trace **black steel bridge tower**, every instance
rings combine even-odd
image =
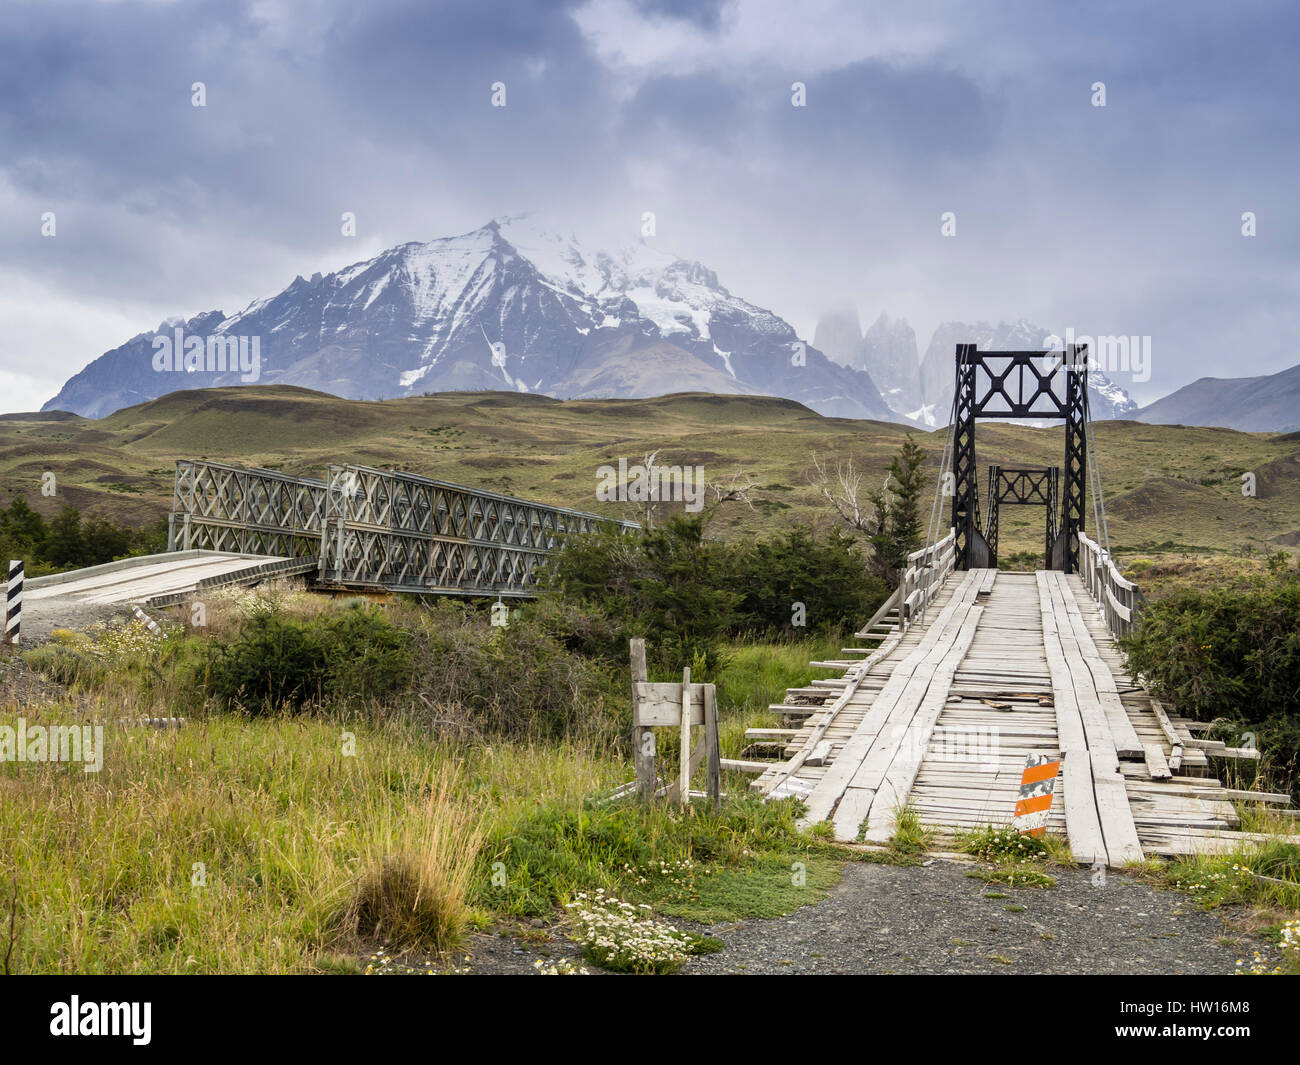
[[[961,344],[956,347],[956,385],[952,469],[952,525],[956,532],[956,565],[965,569],[997,566],[997,508],[1000,502],[1041,503],[1047,508],[1046,567],[1071,572],[1078,572],[1079,533],[1083,531],[1087,468],[1088,383],[1086,345],[1069,345],[1065,351],[977,351],[975,344]],[[990,468],[988,524],[981,526],[975,447],[975,424],[978,419],[1063,419],[1065,423],[1064,465],[1042,469]],[[1056,519],[1058,484],[1060,517]]]

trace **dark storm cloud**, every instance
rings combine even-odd
[[[1158,356],[1147,398],[1221,366],[1235,337],[1249,337],[1240,372],[1268,372],[1295,361],[1285,337],[1300,326],[1296,292],[1300,226],[1291,177],[1300,165],[1299,20],[1288,4],[909,4],[886,16],[855,2],[813,17],[773,0],[700,4],[677,0],[370,2],[15,3],[0,7],[0,274],[37,286],[54,309],[149,307],[155,315],[235,307],[284,286],[294,273],[333,268],[390,244],[465,231],[498,214],[541,208],[581,232],[589,214],[633,218],[654,209],[672,249],[708,262],[732,290],[782,313],[806,334],[830,297],[854,299],[869,320],[882,310],[912,315],[923,347],[938,320],[1028,316],[1057,331],[1151,333]],[[51,337],[50,385],[125,337],[104,335],[96,350],[61,350]],[[19,355],[15,329],[0,330],[0,372]],[[349,244],[338,232],[341,211],[357,212],[363,236]],[[42,239],[38,219],[42,210],[58,211],[59,238]],[[939,214],[957,211],[959,237],[939,240]],[[1259,237],[1240,236],[1242,211],[1258,213]],[[1089,106],[1092,82],[1106,82],[1107,108]],[[207,84],[208,107],[190,106],[192,82]],[[807,108],[791,107],[791,82],[807,85]],[[494,82],[505,83],[508,106],[490,106]]]
[[[629,145],[671,145],[726,150],[732,143],[745,140],[755,116],[756,97],[752,90],[712,74],[700,74],[655,77],[647,80],[621,111],[621,132]]]
[[[889,160],[907,170],[930,166],[941,160],[973,160],[995,150],[996,107],[972,80],[953,71],[931,68],[901,68],[884,61],[865,61],[807,79],[808,104],[804,109],[792,106],[789,85],[771,110],[774,128],[787,143],[803,148],[829,163],[859,167],[868,157],[876,164]]]
[[[720,26],[722,10],[725,6],[725,0],[638,0],[636,7],[650,16],[660,16],[689,21],[705,30],[715,30]]]
[[[227,5],[98,5],[61,9],[7,9],[8,32],[1,34],[0,166],[18,191],[54,204],[112,204],[123,212],[201,230],[214,223],[296,241],[323,239],[323,219],[417,193],[418,173],[435,195],[451,179],[508,208],[523,169],[536,187],[564,181],[574,158],[611,158],[600,144],[606,79],[562,5],[466,2],[431,5],[382,3],[334,9],[332,19],[290,28],[283,42],[245,9]],[[79,266],[91,266],[101,254],[127,263],[115,277],[131,284],[130,260],[143,258],[149,234],[115,211],[84,222],[100,231],[99,251],[86,247]],[[406,186],[394,189],[389,152],[407,155]],[[15,240],[35,254],[32,227],[9,221]],[[489,90],[497,80],[506,83],[508,107],[492,108]],[[191,107],[191,84],[205,82],[209,106]],[[54,259],[43,268],[72,268],[67,260]],[[136,244],[136,255],[123,255],[122,244]]]

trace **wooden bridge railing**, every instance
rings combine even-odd
[[[956,558],[956,532],[951,527],[947,536],[933,544],[907,555],[908,567],[904,574],[897,593],[902,606],[899,612],[899,627],[905,629],[910,625],[912,618],[920,614],[941,588],[947,575],[954,569]]]
[[[1079,535],[1079,575],[1102,611],[1108,627],[1114,636],[1128,635],[1135,627],[1139,613],[1145,604],[1145,598],[1137,585],[1123,577],[1107,551],[1081,531]]]

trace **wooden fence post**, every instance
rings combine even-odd
[[[645,642],[642,638],[630,639],[631,681],[633,716],[632,743],[638,797],[648,802],[653,799],[655,788],[655,756],[653,732],[651,728],[637,724],[637,703],[638,699],[637,684],[648,681]]]
[[[682,692],[682,707],[680,731],[680,761],[678,799],[681,806],[689,804],[689,789],[691,773],[691,749],[690,745],[691,733],[691,667],[685,667],[683,671]]]
[[[704,686],[704,709],[708,763],[708,793],[713,802],[715,811],[721,809],[721,769],[718,714],[715,685],[709,684]]]

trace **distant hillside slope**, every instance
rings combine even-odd
[[[1300,364],[1272,375],[1243,378],[1202,378],[1141,409],[1134,417],[1143,422],[1177,425],[1220,426],[1245,431],[1290,432],[1300,428]]]
[[[890,460],[909,431],[936,464],[946,435],[884,422],[826,418],[789,399],[688,393],[645,399],[556,401],[547,397],[505,392],[452,393],[375,402],[353,401],[285,385],[176,392],[95,421],[36,413],[0,419],[0,504],[19,494],[47,515],[69,502],[124,522],[156,521],[168,510],[176,459],[194,457],[321,477],[328,463],[348,461],[387,467],[615,516],[638,517],[633,504],[605,504],[596,499],[599,466],[656,452],[660,464],[702,465],[706,480],[727,482],[738,469],[758,482],[751,507],[729,503],[714,526],[725,537],[830,521],[825,505],[809,482],[814,454],[831,466],[852,459],[868,491],[883,483]],[[1111,421],[1095,426],[1114,544],[1141,551],[1167,542],[1235,551],[1246,545],[1259,552],[1300,543],[1300,438]],[[982,491],[986,463],[1058,465],[1063,457],[1062,429],[982,422],[976,437]],[[1003,552],[1039,549],[1043,518],[1040,507],[1008,507],[1001,517]],[[1242,497],[1240,477],[1246,471],[1257,473],[1258,497]],[[51,499],[40,496],[41,476],[54,472],[59,494]]]

